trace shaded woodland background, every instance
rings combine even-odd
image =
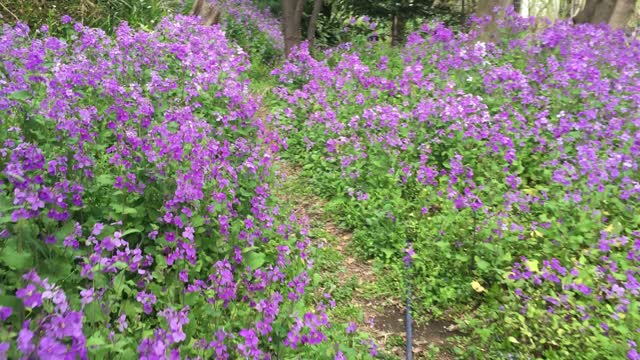
[[[572,18],[576,23],[607,23],[614,28],[626,28],[631,33],[638,27],[640,2],[632,0],[404,0],[385,0],[372,2],[367,0],[258,0],[257,4],[264,9],[268,9],[276,16],[282,18],[286,49],[305,38],[322,46],[333,46],[345,41],[344,28],[350,17],[369,17],[377,23],[379,35],[395,44],[401,43],[405,35],[418,24],[436,19],[450,26],[463,26],[472,15],[485,16],[496,7],[513,6],[520,15],[544,18],[551,20]],[[165,15],[191,10],[192,0],[17,0],[0,0],[0,14],[3,22],[13,24],[19,19],[34,28],[59,21],[61,15],[67,14],[87,25],[102,28],[109,32],[121,21],[127,21],[131,26],[150,27]],[[216,6],[224,7],[225,1],[215,1]]]

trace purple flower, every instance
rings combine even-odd
[[[61,17],[61,23],[64,24],[70,23],[73,19],[68,15],[67,16],[66,14]]]
[[[244,343],[238,344],[238,349],[241,355],[248,357],[254,358],[258,358],[262,352],[258,348],[258,338],[254,329],[241,329],[239,335],[244,339]]]
[[[354,322],[350,322],[347,327],[346,329],[346,333],[352,333],[356,331],[357,329],[357,324]]]
[[[415,256],[415,252],[413,248],[413,244],[412,243],[408,243],[406,248],[405,249],[405,255],[403,259],[405,266],[410,266],[412,263]]]
[[[7,342],[0,342],[0,359],[6,360],[7,358],[7,354],[10,348],[10,344]]]
[[[227,335],[223,330],[218,330],[215,335],[213,340],[208,344],[209,348],[213,348],[216,354],[215,359],[228,359],[229,355],[227,351],[227,346],[223,343]]]
[[[64,337],[79,338],[83,337],[82,328],[82,313],[72,311],[63,316],[53,316],[51,322],[51,327],[56,330],[56,335]]]
[[[126,314],[121,314],[119,318],[117,319],[118,329],[121,332],[128,328],[128,324],[126,320]]]
[[[183,331],[182,326],[190,322],[188,317],[189,311],[189,307],[187,306],[177,313],[173,308],[168,308],[157,314],[166,319],[169,325],[169,332],[166,336],[170,343],[177,343],[182,341],[186,339],[186,335]]]
[[[81,296],[81,303],[82,305],[86,305],[94,301],[94,290],[95,289],[91,288],[89,289],[81,290],[80,294]]]
[[[194,228],[190,226],[187,226],[184,231],[182,235],[183,237],[192,241],[194,240],[194,236],[193,238],[194,232]]]
[[[640,355],[637,350],[637,346],[635,342],[631,340],[628,341],[629,349],[627,355],[628,360],[640,360]]]
[[[180,280],[181,281],[185,283],[188,282],[188,274],[187,270],[184,270],[184,269],[179,272],[178,276]]]
[[[0,306],[0,321],[5,321],[12,313],[12,308],[7,307],[3,306]]]
[[[42,295],[37,289],[35,285],[31,284],[26,284],[28,285],[24,288],[17,290],[16,295],[18,298],[23,299],[23,303],[25,307],[32,308],[39,307],[42,303]]]
[[[146,314],[150,314],[152,311],[152,305],[154,305],[155,304],[157,300],[156,296],[152,293],[147,293],[146,291],[142,291],[137,294],[136,299],[136,300],[142,304],[143,304],[143,309]]]
[[[34,333],[29,329],[30,321],[26,320],[23,324],[22,328],[19,333],[17,341],[17,346],[20,351],[24,354],[30,354],[35,350],[35,346],[32,342],[34,337]]]

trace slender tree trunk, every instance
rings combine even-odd
[[[614,29],[620,29],[625,27],[629,22],[629,20],[635,9],[635,0],[617,0],[614,8],[608,22],[610,26]]]
[[[282,0],[283,12],[283,35],[285,43],[285,55],[289,54],[292,48],[299,44],[302,40],[301,23],[304,0]]]
[[[323,5],[323,0],[314,0],[314,5],[311,16],[309,22],[307,32],[307,39],[309,42],[309,46],[312,46],[315,39],[316,26],[318,17]]]
[[[394,46],[401,45],[404,40],[404,35],[406,23],[406,19],[398,15],[393,15],[392,18],[391,41],[391,45]]]

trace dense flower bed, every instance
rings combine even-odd
[[[473,319],[467,320],[473,334],[465,356],[489,358],[637,358],[636,345],[640,336],[639,201],[640,189],[638,162],[640,151],[640,43],[604,26],[574,26],[560,21],[538,32],[527,31],[534,20],[514,17],[499,23],[502,33],[499,43],[478,42],[475,32],[456,34],[442,25],[426,26],[411,35],[402,51],[371,43],[357,43],[326,52],[320,60],[312,58],[304,45],[275,73],[284,85],[275,91],[284,102],[282,111],[275,116],[288,136],[288,156],[301,164],[325,194],[339,200],[332,202],[346,223],[355,229],[357,246],[364,254],[399,264],[406,242],[414,243],[414,282],[422,311],[435,311],[461,304],[481,304]]]
[[[46,26],[32,33],[24,24],[0,30],[0,317],[0,358],[145,358],[249,358],[342,356],[360,345],[357,334],[344,335],[345,344],[335,344],[329,332],[344,333],[344,327],[329,324],[327,314],[331,299],[310,299],[310,244],[304,220],[282,213],[270,196],[273,160],[283,140],[255,115],[260,102],[248,92],[248,57],[236,45],[230,45],[219,27],[202,27],[194,17],[165,18],[152,32],[134,31],[123,23],[112,37],[63,17],[65,38],[49,37]]]

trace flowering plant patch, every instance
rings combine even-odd
[[[306,226],[302,220],[283,213],[271,197],[272,164],[283,140],[256,115],[260,100],[248,93],[248,58],[240,48],[229,43],[218,26],[204,27],[193,17],[164,18],[152,32],[134,31],[123,22],[111,37],[66,18],[65,38],[49,37],[46,27],[32,33],[23,23],[0,30],[0,322],[0,358],[175,358],[272,358],[332,356],[355,350],[350,346],[336,344],[330,334],[344,332],[344,327],[329,324],[326,300],[311,301],[308,291],[313,263]],[[356,334],[343,336],[356,343]]]
[[[501,23],[500,43],[478,42],[477,31],[457,34],[440,24],[423,26],[421,30],[408,36],[407,46],[399,50],[361,41],[328,51],[317,59],[302,45],[275,74],[283,84],[276,92],[282,101],[282,109],[275,115],[288,137],[288,158],[301,164],[320,190],[329,197],[346,224],[355,229],[357,248],[366,256],[377,257],[400,268],[404,244],[411,240],[415,253],[412,269],[420,297],[419,310],[437,312],[451,306],[481,305],[474,318],[467,321],[473,334],[466,355],[498,357],[516,353],[526,357],[564,358],[580,349],[586,359],[606,347],[607,358],[633,357],[640,332],[637,253],[640,184],[638,175],[640,82],[640,43],[605,27],[558,22],[539,32],[528,31],[533,21],[513,15]],[[540,275],[514,276],[514,265],[525,257],[528,264],[539,264]],[[540,280],[553,267],[562,270],[551,283]],[[549,296],[557,303],[542,317],[540,307]],[[584,285],[591,289],[591,295],[572,296]],[[611,247],[612,254],[598,252],[603,241]],[[523,310],[516,323],[509,316]]]

